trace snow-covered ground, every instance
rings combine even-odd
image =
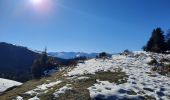
[[[158,100],[162,99],[165,100],[170,100],[170,78],[166,76],[163,76],[157,73],[158,72],[153,72],[151,69],[153,66],[148,65],[147,63],[151,61],[153,57],[154,58],[158,61],[163,58],[169,58],[169,55],[157,54],[142,52],[133,52],[132,54],[126,55],[113,55],[111,59],[101,60],[103,59],[92,59],[85,62],[85,64],[80,64],[66,75],[67,76],[73,76],[89,74],[95,74],[95,72],[104,71],[112,71],[116,68],[120,68],[128,75],[128,79],[126,83],[121,84],[117,85],[115,83],[111,83],[107,81],[104,81],[96,80],[99,81],[92,86],[87,89],[89,89],[91,98],[95,98],[110,99],[110,100],[115,99],[143,99],[142,95],[143,96],[148,96],[156,98]]]
[[[34,95],[43,94],[41,93],[46,93],[47,92],[49,88],[53,87],[53,86],[58,84],[62,82],[63,81],[55,81],[57,82],[53,82],[46,84],[44,84],[37,86],[38,87],[34,89],[26,92],[25,94]],[[47,91],[46,92],[46,90],[47,90]]]
[[[16,86],[22,85],[22,83],[11,80],[0,78],[0,93],[1,93],[7,89],[11,87]]]
[[[38,95],[47,93],[49,89],[58,84],[62,82],[63,81],[55,81],[57,82],[53,82],[46,84],[45,83],[41,85],[38,85],[35,89],[31,90],[28,91],[23,94],[26,94],[31,96],[35,96],[27,100],[41,100],[36,96]],[[18,96],[14,99],[12,100],[24,100],[22,96]]]
[[[126,54],[120,54],[112,55],[112,57],[108,59],[91,59],[84,62],[86,63],[80,63],[74,68],[68,68],[68,69],[61,80],[56,80],[56,82],[50,82],[50,80],[47,80],[49,84],[43,84],[38,86],[34,89],[24,93],[32,96],[33,97],[28,100],[40,100],[38,97],[42,94],[44,94],[48,92],[54,85],[58,85],[59,83],[63,84],[63,85],[54,91],[52,95],[56,97],[57,98],[62,94],[69,90],[73,90],[76,89],[74,85],[74,82],[84,82],[80,80],[87,80],[91,78],[92,77],[88,76],[90,74],[95,75],[97,71],[98,72],[113,72],[113,73],[120,69],[122,69],[121,71],[126,73],[127,77],[127,81],[125,81],[119,84],[115,83],[111,83],[109,80],[103,81],[95,77],[96,81],[96,82],[93,83],[84,88],[89,91],[90,95],[91,98],[108,100],[128,100],[126,99],[139,100],[170,100],[170,77],[161,75],[151,70],[154,66],[152,65],[148,65],[148,63],[152,61],[154,59],[158,62],[160,62],[162,58],[163,59],[170,59],[170,55],[142,52],[143,51],[139,51],[137,52],[133,52]],[[24,98],[20,96],[19,96],[15,99],[18,100],[23,100]],[[169,62],[165,62],[165,63],[170,64]],[[66,98],[64,99],[68,99],[70,98]]]
[[[59,97],[59,94],[63,94],[64,93],[68,90],[71,90],[73,88],[69,86],[71,84],[66,84],[66,86],[64,86],[54,92],[53,94],[55,97]]]
[[[27,100],[41,100],[36,96],[34,97]]]

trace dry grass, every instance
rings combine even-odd
[[[69,98],[69,100],[91,100],[89,90],[86,88],[88,88],[94,84],[95,84],[97,79],[102,81],[106,81],[113,82],[117,84],[125,83],[127,81],[127,77],[128,77],[124,72],[120,71],[116,72],[98,72],[94,75],[85,75],[85,76],[90,78],[88,79],[77,80],[69,84],[72,84],[73,89],[71,90],[66,91],[66,93],[62,94],[61,94],[59,98],[56,99],[58,100],[67,100],[65,99]],[[133,92],[132,94],[134,94]]]
[[[17,97],[15,96],[21,95],[26,92],[35,88],[36,88],[36,86],[46,83],[47,83],[49,82],[45,80],[50,80],[51,82],[64,78],[63,76],[64,72],[65,71],[61,71],[61,72],[56,73],[50,77],[45,77],[41,79],[37,80],[33,80],[29,81],[18,87],[10,91],[5,92],[4,95],[0,96],[0,100],[11,100],[15,98]]]
[[[65,76],[63,75],[71,68],[69,68],[65,70],[54,74],[50,77],[43,78],[39,80],[32,80],[25,83],[21,86],[13,90],[6,92],[5,93],[3,96],[0,96],[0,100],[11,100],[15,98],[20,95],[20,96],[24,97],[24,100],[27,100],[32,97],[29,95],[23,95],[23,93],[24,93],[35,88],[36,88],[37,85],[42,85],[40,84],[48,83],[47,79],[48,81],[49,79],[51,83],[52,82],[59,80],[63,80],[62,81],[60,84],[56,85],[51,88],[48,89],[48,92],[42,94],[37,96],[42,100],[65,100],[69,98],[69,100],[90,100],[90,94],[88,89],[86,89],[94,84],[95,84],[97,79],[102,81],[106,81],[113,82],[117,84],[120,84],[126,82],[128,76],[123,72],[121,70],[113,72],[107,71],[109,72],[98,72],[94,75],[89,74],[83,76],[89,77],[88,79],[76,80],[72,80]],[[71,84],[72,90],[67,90],[64,94],[60,94],[58,98],[55,98],[53,94],[56,90],[66,85],[67,84]]]

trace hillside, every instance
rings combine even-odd
[[[46,77],[39,80],[32,80],[23,84],[23,85],[19,87],[14,90],[8,91],[2,96],[0,96],[1,100],[6,100],[10,99],[17,100],[56,100],[67,100],[68,98],[71,100],[87,100],[91,99],[98,100],[170,100],[170,77],[168,77],[168,74],[164,75],[158,74],[158,72],[152,70],[155,66],[160,67],[160,66],[150,64],[154,59],[158,62],[162,62],[163,59],[170,59],[170,55],[159,54],[155,53],[137,52],[132,52],[128,53],[125,53],[113,55],[110,59],[92,59],[88,60],[83,63],[79,63],[76,67],[69,67],[57,73],[55,73],[50,77]],[[163,63],[170,64],[168,61]]]
[[[15,45],[3,42],[1,42],[0,45],[0,77],[2,78],[9,79],[21,82],[24,82],[29,80],[32,79],[31,68],[33,61],[41,56],[40,53],[33,51],[25,47]],[[60,64],[63,64],[68,61],[55,57],[55,61]]]
[[[38,58],[41,55],[37,53],[30,50],[25,47],[17,46],[15,45],[2,42],[0,44],[0,77],[8,79],[10,79],[22,82],[29,80],[31,78],[30,69],[32,64],[34,60]]]

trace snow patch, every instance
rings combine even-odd
[[[77,78],[78,80],[89,79],[89,77],[83,76]]]
[[[52,70],[48,70],[44,71],[44,74],[45,76],[50,75],[58,71],[54,69],[50,69]]]
[[[27,100],[41,100],[36,96],[34,97]]]
[[[59,97],[59,94],[64,94],[67,90],[71,90],[73,88],[68,86],[70,86],[70,84],[66,84],[68,85],[62,87],[54,92],[53,94],[55,97]]]
[[[16,86],[22,85],[22,83],[11,80],[0,78],[0,93],[5,91],[6,90],[11,87]]]
[[[56,85],[62,82],[63,81],[55,81],[57,82],[52,82],[48,84],[44,84],[37,86],[38,87],[25,93],[26,94],[33,95],[37,95],[41,93],[44,93],[44,91],[54,86],[55,85]]]
[[[78,75],[91,74],[95,74],[95,72],[104,71],[105,71],[115,68],[115,65],[113,65],[113,61],[109,59],[104,60],[102,59],[90,59],[92,60],[85,61],[85,64],[81,63],[77,64],[79,65],[75,67],[77,68],[75,68],[71,71],[67,73],[69,74],[66,75],[71,76]]]
[[[23,100],[23,97],[19,96],[18,97],[17,95],[16,100]]]

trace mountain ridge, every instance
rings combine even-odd
[[[57,57],[65,59],[71,59],[77,57],[84,56],[88,58],[94,58],[100,53],[92,53],[78,52],[50,52],[48,53],[50,56]]]

